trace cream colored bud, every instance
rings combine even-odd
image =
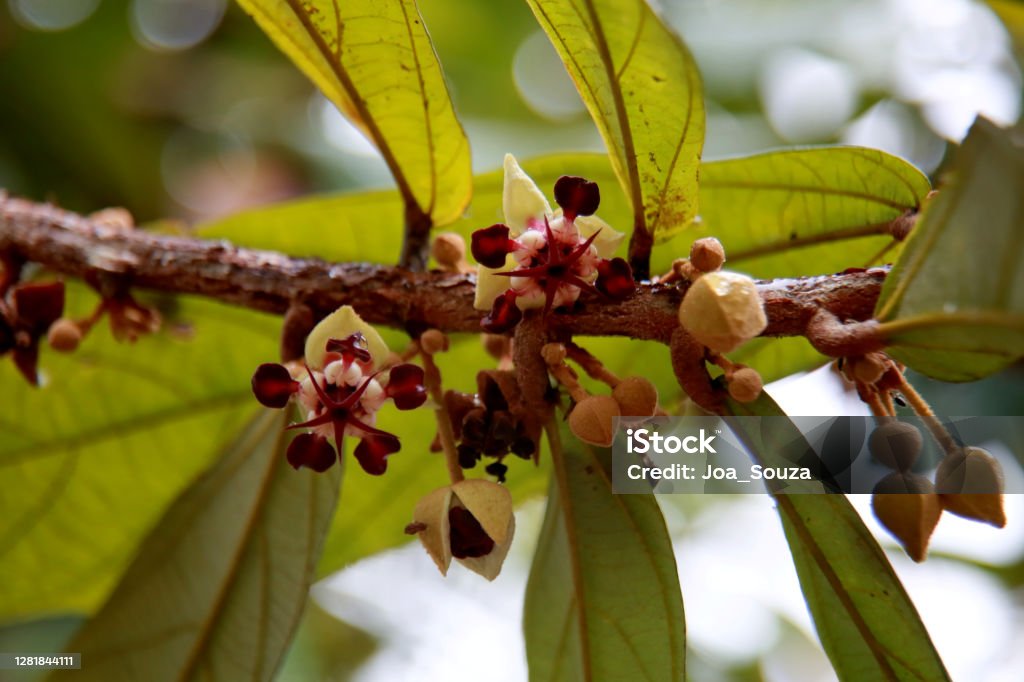
[[[459,234],[448,232],[435,235],[431,245],[431,255],[442,269],[450,271],[459,271],[465,263],[466,246],[464,238]]]
[[[695,268],[705,273],[716,271],[720,269],[725,261],[725,251],[720,241],[713,237],[709,237],[696,240],[692,245],[690,253],[690,261]]]
[[[767,319],[755,283],[750,277],[732,272],[713,272],[704,275],[691,284],[679,309],[679,318],[682,325],[699,343],[719,353],[728,353],[746,341],[760,334],[767,325]]]

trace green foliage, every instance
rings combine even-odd
[[[241,5],[289,58],[376,144],[393,175],[411,219],[425,215],[437,226],[456,220],[466,206],[471,192],[471,172],[468,142],[451,104],[441,68],[414,0],[386,2],[360,0],[341,3],[324,0],[238,0]]]
[[[610,451],[593,449],[575,440],[561,455],[557,442],[553,444],[555,467],[546,514],[527,588],[524,625],[531,680],[685,680],[685,629],[683,608],[674,555],[664,520],[654,496],[611,494]],[[558,438],[553,428],[548,436]]]
[[[886,281],[876,307],[876,316],[882,323],[881,332],[891,346],[891,354],[919,372],[946,381],[967,381],[984,377],[1024,357],[1024,270],[1020,266],[1024,253],[1021,225],[1024,220],[1024,197],[1018,189],[1024,179],[1024,149],[1014,133],[980,119],[971,130],[957,156],[949,182],[928,207],[914,231],[903,256]]]
[[[6,357],[0,365],[0,381],[5,393],[5,410],[0,422],[0,466],[4,479],[4,493],[0,498],[0,594],[0,618],[64,611],[92,611],[105,598],[142,538],[170,502],[232,440],[256,409],[248,385],[253,366],[276,353],[277,320],[259,314],[192,298],[159,298],[167,330],[129,347],[114,341],[105,327],[95,329],[75,354],[63,355],[43,351],[44,388],[29,388]],[[80,316],[95,299],[83,286],[68,285],[68,299]]]
[[[697,173],[706,128],[700,75],[689,51],[643,0],[528,0],[532,10],[562,59],[603,138],[619,181],[631,200],[633,229],[665,239],[690,225],[697,212]]]
[[[888,230],[890,222],[907,212],[918,210],[931,188],[927,178],[913,166],[880,150],[852,147],[823,147],[780,151],[704,164],[701,170],[701,227],[724,242],[730,267],[746,271],[758,277],[786,277],[801,274],[824,274],[848,267],[874,264],[880,251],[893,242]],[[808,272],[808,264],[813,263],[814,272]]]
[[[58,672],[54,679],[108,680],[133,678],[153,681],[224,679],[272,680],[299,622],[323,538],[337,502],[342,468],[337,466],[327,475],[292,470],[284,458],[286,412],[263,411],[225,451],[216,464],[179,497],[148,536],[110,599],[67,646],[81,655],[86,663],[81,670]]]
[[[913,605],[881,549],[845,496],[836,494],[784,494],[776,496],[777,507],[805,598],[823,646],[841,680],[949,680],[948,675]],[[728,411],[737,416],[785,417],[784,413],[765,392],[756,402],[744,404],[729,400]],[[776,453],[764,449],[760,434],[744,432],[742,422],[733,422],[733,428],[757,459],[771,459]],[[799,442],[804,438],[795,426],[788,432],[781,432],[776,419],[773,436],[780,442]]]

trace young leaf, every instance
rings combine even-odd
[[[689,51],[643,0],[527,0],[536,17],[560,55],[607,146],[617,177],[630,199],[633,215],[634,240],[666,239],[689,225],[697,213],[698,166],[705,134],[705,114],[699,73]]]
[[[609,476],[610,456],[607,450],[595,450],[576,442],[560,455],[557,442],[552,444],[555,464],[547,510],[527,588],[524,627],[531,680],[683,680],[685,676],[685,620],[675,560],[663,517],[654,496],[613,496]]]
[[[893,220],[918,209],[931,189],[927,177],[907,162],[878,150],[853,147],[826,147],[772,152],[706,163],[701,166],[701,226],[725,244],[729,266],[759,277],[780,277],[826,273],[871,264],[872,258],[893,241],[891,234]],[[688,241],[676,251],[689,251]],[[808,263],[813,264],[813,272],[807,271]]]
[[[1003,130],[983,119],[977,119],[957,154],[949,181],[926,209],[901,257],[886,281],[875,310],[892,355],[917,371],[944,381],[967,381],[984,377],[1024,357],[1024,232],[1020,229],[1024,219],[1024,147],[1017,131]]]
[[[142,537],[177,494],[207,466],[231,436],[257,411],[248,380],[259,362],[276,356],[280,321],[267,316],[194,298],[141,298],[158,304],[164,317],[164,332],[146,337],[128,349],[112,339],[105,321],[93,329],[76,353],[63,356],[44,347],[40,364],[45,386],[29,388],[9,361],[0,363],[0,386],[4,387],[4,414],[0,416],[0,464],[5,486],[0,498],[0,601],[0,618],[23,617],[36,613],[91,612],[101,604],[125,568]],[[84,285],[68,282],[68,316],[83,317],[97,300]]]
[[[393,175],[406,208],[406,221],[415,224],[424,219],[441,226],[461,216],[471,194],[471,165],[467,138],[454,112],[438,59],[414,0],[377,1],[373,0],[238,0],[241,5],[277,45],[343,113],[375,143]]]
[[[913,604],[876,541],[845,497],[839,494],[781,494],[775,499],[803,592],[823,646],[840,680],[950,680],[948,675]],[[784,413],[765,392],[753,403],[727,402],[728,413],[738,416],[785,417]],[[734,421],[732,427],[758,460],[773,454],[755,450],[760,435],[744,431],[742,422]],[[803,440],[802,436],[794,426],[791,431],[777,434],[778,440],[791,443]],[[781,419],[773,419],[773,428],[779,429],[786,423]]]
[[[214,465],[176,500],[142,545],[136,557],[109,600],[68,645],[68,651],[81,652],[86,663],[81,670],[61,672],[56,679],[92,680],[141,679],[155,681],[215,679],[271,680],[300,620],[322,541],[337,501],[341,466],[326,474],[292,470],[284,458],[286,412],[262,412]]]

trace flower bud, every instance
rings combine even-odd
[[[705,273],[719,270],[725,261],[725,251],[720,241],[712,236],[694,241],[691,247],[690,256],[690,261],[697,270]]]
[[[422,350],[429,355],[433,355],[442,352],[447,351],[449,347],[449,339],[444,333],[436,329],[429,329],[420,335],[419,342]]]
[[[612,396],[598,395],[593,395],[585,398],[576,404],[569,416],[568,421],[570,430],[582,441],[589,444],[604,447],[610,446],[614,440],[613,419],[621,415],[619,405]]]
[[[889,468],[904,472],[908,471],[912,468],[920,453],[923,443],[922,435],[915,425],[904,422],[891,421],[879,425],[871,433],[868,443],[869,449],[873,456],[883,465]]]
[[[59,352],[72,352],[77,348],[83,336],[82,330],[76,322],[67,318],[62,317],[53,322],[50,326],[47,333],[47,340],[50,347]]]
[[[728,381],[728,391],[731,397],[738,402],[745,403],[752,402],[758,398],[763,388],[763,382],[761,377],[757,371],[748,367],[742,367],[734,371]]]
[[[658,392],[654,385],[644,377],[638,376],[631,376],[623,379],[613,388],[612,397],[617,402],[622,415],[640,417],[649,417],[654,415],[658,406]]]
[[[466,245],[462,236],[456,233],[446,232],[435,235],[431,245],[431,255],[443,270],[455,272],[459,272],[465,263]]]
[[[887,368],[886,355],[874,352],[859,356],[849,357],[844,367],[844,374],[851,380],[867,384],[874,384],[881,379]]]
[[[511,495],[505,487],[487,480],[469,479],[434,490],[419,501],[414,511],[414,522],[407,527],[416,534],[443,575],[447,574],[452,558],[489,580],[493,580],[499,574],[513,537],[515,524]]]
[[[936,473],[936,487],[943,508],[959,516],[984,522],[1000,528],[1005,526],[1006,520],[1003,504],[1004,477],[1000,464],[985,450],[975,447],[965,447],[946,456],[940,463]]]
[[[698,342],[716,352],[725,353],[732,351],[744,342],[758,335],[767,325],[767,319],[754,281],[747,276],[729,272],[712,272],[701,277],[691,284],[679,309],[679,318],[682,325]]]
[[[926,556],[929,540],[940,518],[942,511],[938,496],[929,480],[921,476],[908,473],[892,473],[881,480],[876,486],[872,494],[872,509],[877,519],[901,544],[909,556],[916,562],[922,562]]]

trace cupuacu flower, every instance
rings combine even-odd
[[[507,488],[497,483],[480,479],[467,479],[435,490],[421,499],[415,507],[413,523],[406,527],[406,532],[417,535],[442,574],[446,575],[453,558],[471,570],[492,581],[499,573],[512,541],[515,527],[512,498]]]
[[[624,236],[594,215],[601,201],[597,183],[573,176],[563,176],[555,183],[554,196],[561,210],[553,212],[543,194],[509,153],[504,160],[503,212],[505,221],[477,231],[472,234],[471,252],[480,265],[474,304],[477,309],[489,311],[481,326],[489,332],[504,332],[515,326],[526,309],[543,308],[544,315],[554,308],[573,305],[584,290],[614,298],[625,298],[635,290],[631,269],[623,258],[611,258]]]
[[[353,451],[356,459],[367,473],[380,476],[387,470],[387,457],[401,449],[398,437],[375,427],[377,412],[389,398],[399,410],[413,409],[423,404],[427,398],[422,367],[406,363],[383,367],[390,354],[386,344],[374,328],[362,320],[350,306],[343,306],[319,323],[307,337],[304,362],[285,365],[274,363],[261,364],[252,377],[252,389],[258,401],[267,407],[284,408],[293,399],[304,412],[306,420],[288,427],[309,429],[293,439],[286,453],[287,460],[296,469],[304,466],[319,472],[327,471],[337,460],[346,435],[362,439]]]
[[[16,367],[31,385],[38,385],[39,379],[37,368],[38,364],[40,339],[45,336],[51,324],[60,318],[64,307],[65,291],[63,282],[23,282],[12,287],[4,301],[0,301],[0,357],[10,351]]]

